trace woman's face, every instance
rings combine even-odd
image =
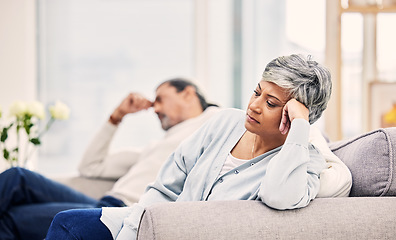
[[[260,81],[257,86],[249,102],[247,110],[247,114],[245,122],[245,126],[247,130],[260,136],[265,137],[271,137],[282,136],[279,130],[279,127],[283,108],[289,99],[288,94],[280,87],[273,83],[265,81]]]

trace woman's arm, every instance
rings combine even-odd
[[[311,126],[310,137],[309,142],[313,144],[321,153],[324,157],[326,161],[326,168],[321,172],[320,177],[320,189],[317,197],[348,197],[352,186],[352,176],[347,166],[330,150],[326,141],[317,127]]]
[[[315,198],[319,190],[320,183],[319,180],[319,174],[325,167],[325,163],[324,159],[321,155],[312,145],[308,143],[310,125],[305,119],[294,119],[291,123],[290,130],[286,140],[280,152],[269,162],[266,174],[262,181],[259,193],[259,196],[264,203],[269,206],[276,209],[292,209],[307,206],[311,200]]]

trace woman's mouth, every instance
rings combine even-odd
[[[248,122],[254,123],[258,123],[259,125],[260,122],[256,120],[256,119],[252,117],[248,114],[245,116],[247,116],[246,119]]]

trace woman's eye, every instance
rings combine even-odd
[[[277,106],[269,101],[267,101],[267,103],[268,107],[273,108]]]
[[[256,90],[254,90],[255,97],[256,96],[260,96],[260,93]]]

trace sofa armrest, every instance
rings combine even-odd
[[[96,199],[100,199],[102,197],[106,194],[106,192],[110,190],[114,184],[116,180],[103,179],[97,178],[89,178],[78,176],[73,176],[75,177],[70,177],[54,178],[53,180],[59,182],[87,195]]]
[[[319,239],[390,239],[396,237],[396,214],[389,209],[396,209],[396,197],[360,197],[358,198],[318,198],[312,201],[309,206],[300,209],[281,211],[272,209],[257,201],[223,201],[201,202],[182,202],[158,204],[148,207],[142,217],[137,239],[155,239],[159,240],[176,239]]]

